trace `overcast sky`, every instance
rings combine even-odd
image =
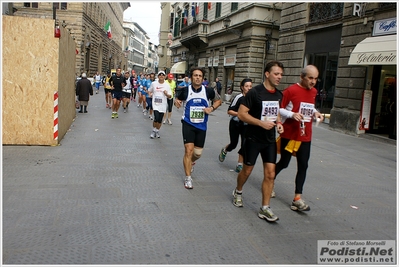
[[[140,25],[140,26],[147,34],[150,38],[150,42],[156,45],[160,44],[159,43],[159,37],[161,14],[161,8],[160,1],[137,1],[133,2],[130,2],[130,7],[124,11],[124,21],[135,22]]]

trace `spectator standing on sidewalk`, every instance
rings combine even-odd
[[[280,134],[284,131],[281,121],[280,115],[278,111],[280,103],[283,97],[282,93],[276,89],[282,78],[284,68],[282,63],[275,61],[267,62],[264,72],[265,79],[263,83],[252,88],[247,94],[238,111],[238,118],[243,122],[248,123],[244,142],[243,151],[244,164],[242,169],[237,176],[237,185],[233,192],[233,204],[238,207],[243,207],[242,193],[243,187],[253,169],[259,153],[262,159],[264,176],[262,184],[262,206],[258,214],[259,218],[272,222],[279,219],[273,212],[270,207],[270,198],[273,187],[275,174],[275,165],[277,157],[276,136],[276,131],[275,126]]]
[[[88,113],[87,108],[90,96],[91,95],[93,95],[93,89],[92,85],[90,81],[87,77],[86,73],[82,73],[81,79],[77,82],[76,89],[76,96],[78,96],[78,99],[80,103],[80,108],[79,113]]]
[[[153,130],[150,136],[151,139],[155,138],[160,138],[159,131],[162,125],[162,121],[167,108],[168,102],[167,100],[172,98],[172,92],[169,83],[165,82],[165,72],[161,70],[158,74],[158,81],[153,81],[149,89],[148,88],[148,93],[152,98],[152,104],[154,116],[153,121]]]
[[[283,99],[280,110],[283,119],[284,133],[280,134],[281,140],[281,156],[279,161],[276,165],[275,173],[277,177],[281,170],[288,167],[292,155],[295,154],[297,161],[297,171],[295,181],[295,194],[290,208],[295,211],[307,211],[311,209],[301,198],[305,181],[310,155],[312,132],[312,120],[313,116],[321,121],[325,118],[315,109],[315,101],[317,93],[315,86],[319,75],[318,69],[312,65],[308,65],[302,71],[300,75],[300,82],[292,85],[283,91]]]
[[[231,103],[229,107],[227,112],[231,117],[229,124],[229,129],[230,143],[223,147],[219,155],[219,162],[224,162],[227,152],[230,152],[236,148],[238,143],[239,137],[241,137],[241,147],[238,153],[238,162],[235,170],[238,174],[242,170],[243,166],[243,154],[242,149],[245,136],[246,123],[242,122],[237,116],[240,105],[244,100],[244,97],[247,93],[252,87],[252,79],[246,78],[241,81],[240,86],[241,93],[236,96]]]
[[[174,103],[178,109],[185,102],[182,120],[182,132],[185,151],[183,159],[183,164],[186,175],[184,185],[187,189],[193,189],[191,173],[193,172],[193,166],[197,160],[201,157],[206,138],[207,124],[209,114],[218,108],[221,104],[220,97],[215,90],[206,88],[202,84],[204,77],[204,70],[201,68],[195,67],[190,70],[191,80],[191,85],[176,90],[176,94]],[[211,106],[208,105],[208,99],[214,100],[214,104]]]

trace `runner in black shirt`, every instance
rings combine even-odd
[[[113,75],[110,80],[110,83],[112,87],[111,92],[113,101],[112,110],[112,118],[118,118],[118,112],[122,98],[122,89],[126,84],[126,79],[121,73],[121,68],[117,68],[116,73],[116,75]]]

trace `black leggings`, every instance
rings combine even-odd
[[[175,99],[171,98],[169,99],[168,97],[167,102],[167,112],[171,113],[172,111],[174,100]]]
[[[238,143],[239,138],[241,135],[241,147],[238,153],[243,156],[242,151],[243,144],[245,132],[246,127],[244,126],[242,122],[238,122],[232,119],[231,119],[229,123],[229,130],[230,142],[226,148],[226,152],[230,152],[236,148]]]
[[[303,186],[305,182],[307,169],[308,167],[308,163],[310,156],[310,152],[311,142],[301,142],[300,147],[296,153],[297,163],[297,172],[295,180],[295,194],[302,194]],[[279,173],[282,169],[287,168],[290,162],[292,154],[284,149],[290,140],[288,139],[281,138],[281,155],[280,159],[276,165],[275,172],[275,180]]]

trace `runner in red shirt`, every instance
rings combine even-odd
[[[315,99],[317,91],[314,87],[317,81],[319,73],[317,68],[312,65],[308,65],[302,71],[300,77],[300,82],[292,85],[283,91],[283,98],[280,110],[283,120],[284,132],[280,135],[281,139],[281,156],[279,161],[276,165],[276,178],[281,170],[288,167],[291,157],[295,153],[297,160],[297,172],[295,180],[295,195],[291,205],[291,209],[297,211],[307,211],[311,208],[305,203],[301,197],[306,176],[310,154],[311,141],[312,135],[312,121],[313,117],[323,120],[323,116],[315,109]]]

